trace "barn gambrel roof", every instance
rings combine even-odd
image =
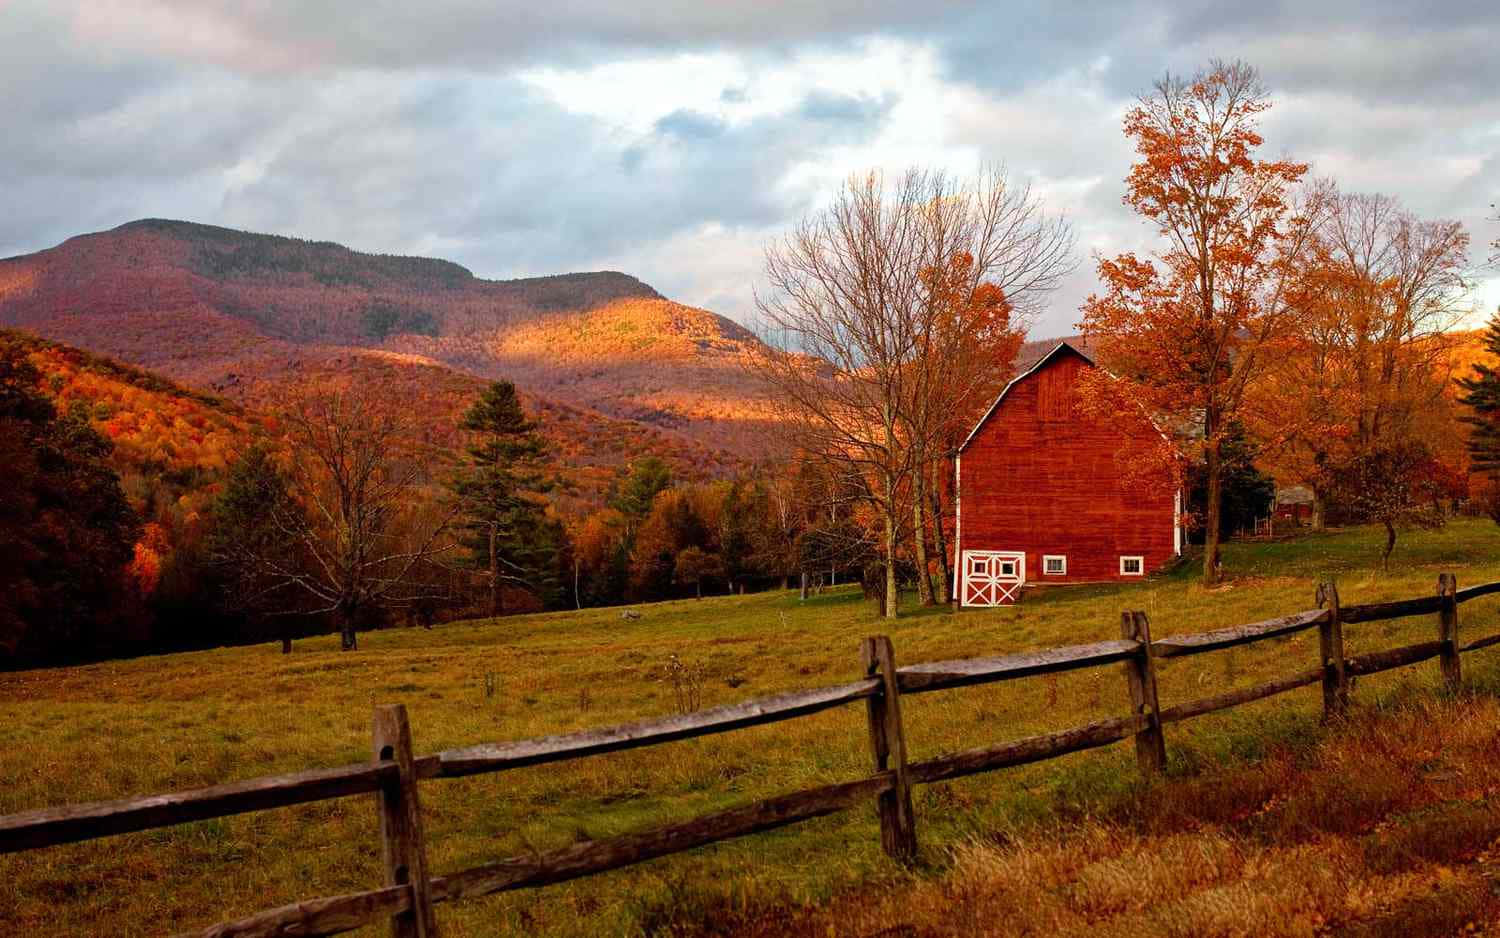
[[[1040,370],[1065,348],[1082,358],[1092,366],[1097,366],[1092,357],[1068,340],[1059,340],[1051,349],[1040,356],[1024,371],[1014,377],[1002,390],[990,407],[976,424],[960,446],[957,452],[962,453],[992,416],[1000,404],[1017,383]]]

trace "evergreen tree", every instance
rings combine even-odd
[[[265,443],[256,442],[228,469],[223,488],[207,511],[210,524],[207,547],[209,557],[221,575],[225,611],[243,617],[254,636],[262,637],[269,617],[280,614],[277,632],[284,653],[290,653],[293,635],[286,595],[292,585],[288,572],[299,551],[297,534],[302,529],[301,508],[290,493],[289,483]],[[277,570],[268,569],[264,559],[278,558]]]
[[[97,656],[124,639],[124,572],[142,527],[108,461],[113,445],[90,426],[86,414],[77,408],[62,416],[37,389],[41,378],[19,346],[0,343],[0,465],[6,469],[6,493],[0,500],[0,541],[6,545],[0,560],[0,652],[9,652],[15,660]]]
[[[1473,376],[1456,379],[1465,393],[1458,399],[1474,413],[1460,418],[1473,427],[1468,444],[1472,470],[1484,473],[1494,479],[1500,479],[1500,369],[1483,363],[1475,363]],[[1485,339],[1485,349],[1491,355],[1500,358],[1500,313],[1490,320]]]
[[[591,606],[606,605],[621,602],[625,596],[629,587],[630,561],[629,545],[622,538],[610,550],[605,564],[595,577],[590,580],[586,586],[582,604]]]
[[[619,511],[626,517],[629,529],[633,532],[635,526],[650,513],[653,501],[659,493],[671,487],[673,481],[670,468],[658,457],[650,456],[633,462],[630,472],[617,484],[608,501],[609,506]]]
[[[525,416],[512,382],[492,382],[463,417],[460,426],[474,434],[474,441],[468,448],[469,470],[451,486],[460,501],[466,545],[476,567],[487,571],[490,614],[497,617],[503,613],[503,585],[509,583],[519,584],[543,596],[556,590],[559,558],[565,545],[561,527],[546,516],[543,496],[554,484],[541,468],[547,447],[537,431],[538,425]]]
[[[1256,451],[1241,423],[1235,422],[1224,432],[1220,448],[1221,494],[1219,504],[1219,530],[1228,536],[1238,531],[1254,528],[1256,520],[1265,517],[1272,507],[1276,492],[1274,480],[1257,469],[1254,463]],[[1204,511],[1209,501],[1207,466],[1201,461],[1188,469],[1189,504],[1194,510]],[[1192,535],[1193,543],[1203,543],[1203,528],[1199,527]]]
[[[761,508],[761,519],[766,519],[764,487],[758,485],[746,496],[742,482],[736,479],[726,492],[720,513],[719,552],[723,574],[729,581],[731,591],[737,581],[751,573],[753,512],[758,504]]]

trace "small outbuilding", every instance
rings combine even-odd
[[[1135,580],[1169,564],[1183,550],[1182,493],[1173,483],[1149,483],[1131,471],[1160,451],[1162,432],[1143,412],[1139,421],[1102,418],[1080,412],[1078,389],[1081,376],[1099,366],[1075,344],[1064,339],[1039,352],[1004,389],[961,446],[956,460],[957,516],[955,543],[958,600],[962,606],[990,606],[1017,602],[1022,586]]]

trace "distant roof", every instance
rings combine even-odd
[[[1082,337],[1063,338],[1024,343],[1015,360],[1016,375],[1002,390],[959,447],[959,452],[963,451],[993,414],[1009,392],[1017,383],[1037,370],[1050,359],[1066,348],[1086,360],[1091,365],[1096,364],[1091,354],[1092,344],[1083,342]],[[1080,346],[1089,345],[1088,350]]]
[[[1312,489],[1306,486],[1298,485],[1284,486],[1277,489],[1275,495],[1275,503],[1279,505],[1313,504],[1315,500],[1315,495]]]

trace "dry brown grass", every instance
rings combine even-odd
[[[786,934],[920,938],[984,934],[1124,936],[1379,936],[1500,934],[1500,701],[1483,694],[1447,701],[1412,693],[1381,708],[1362,711],[1312,747],[1278,746],[1256,765],[1168,781],[1104,806],[1098,815],[1051,827],[1037,826],[997,838],[971,840],[950,850],[951,865],[941,877],[867,887],[815,911],[763,910],[740,917],[734,928],[679,929],[678,934],[731,934],[745,938]]]

